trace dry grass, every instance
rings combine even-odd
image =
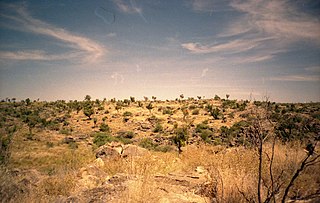
[[[151,151],[142,156],[130,156],[124,159],[107,159],[102,170],[111,177],[117,174],[121,174],[127,177],[126,189],[115,202],[170,202],[170,198],[165,199],[166,193],[158,189],[160,184],[165,184],[156,181],[154,177],[158,175],[165,176],[172,173],[188,174],[194,172],[198,166],[202,166],[208,171],[205,177],[208,184],[209,190],[204,190],[205,194],[218,202],[245,202],[249,199],[257,200],[258,155],[256,150],[241,147],[227,148],[220,146],[201,144],[199,145],[191,145],[183,148],[183,153],[171,152],[164,153]],[[79,178],[77,174],[81,168],[93,162],[95,158],[91,145],[84,142],[78,144],[78,148],[74,149],[62,142],[65,136],[57,132],[47,131],[35,131],[34,140],[26,140],[27,128],[22,128],[15,137],[12,149],[12,155],[7,169],[0,168],[0,198],[6,202],[10,200],[14,202],[54,202],[58,196],[72,196],[76,190],[76,183]],[[172,120],[180,125],[184,124],[182,111],[177,109],[184,105],[178,102],[162,103],[156,102],[151,114],[147,109],[138,107],[134,104],[117,112],[112,104],[105,105],[105,109],[111,112],[107,114],[101,113],[92,116],[98,118],[98,127],[102,122],[102,118],[108,116],[106,122],[111,128],[113,133],[126,130],[135,131],[141,122],[145,122],[152,115],[162,119],[162,125],[169,130],[173,128],[173,124],[169,124],[166,120]],[[276,179],[281,174],[279,180],[283,185],[279,197],[283,194],[283,189],[299,166],[300,162],[306,154],[299,142],[285,145],[277,143],[275,147],[275,157],[272,170]],[[304,171],[294,184],[290,196],[302,197],[316,192],[320,186],[320,177],[317,173],[320,169],[320,163]],[[70,126],[76,134],[89,134],[99,129],[92,129],[93,120],[88,120],[81,111],[79,114],[73,113],[70,119]],[[221,125],[230,126],[239,120],[239,112],[235,113],[234,119],[228,119],[227,123],[223,123],[219,120],[211,120],[204,109],[200,109],[199,115],[189,115],[187,120],[194,120],[195,125],[209,119],[208,125],[217,130]],[[271,153],[271,145],[267,143],[264,145],[263,164],[263,181],[264,185],[270,185],[269,162],[268,157]],[[24,181],[34,177],[27,174],[17,177],[7,171],[16,168],[27,171],[31,169],[40,172],[38,182],[30,184]],[[171,203],[185,198],[185,202],[196,202],[207,201],[204,199],[195,199],[191,194],[181,195],[176,192],[176,199],[171,199]],[[174,107],[176,111],[172,116],[163,113],[157,109],[165,105]],[[128,123],[124,124],[122,115],[124,111],[131,111],[133,115]],[[138,138],[152,135],[152,129],[147,132],[139,132]],[[265,198],[268,190],[264,187],[261,195]],[[211,101],[215,107],[221,104],[217,101]],[[228,109],[226,115],[234,110]],[[174,188],[170,188],[174,192]]]
[[[113,159],[107,160],[103,169],[108,175],[123,174],[131,178],[127,184],[127,189],[116,202],[159,202],[164,194],[157,189],[160,184],[155,181],[154,176],[159,174],[166,175],[173,172],[186,173],[193,172],[197,166],[202,166],[208,170],[207,180],[212,182],[212,186],[215,192],[214,197],[221,202],[246,202],[245,198],[250,199],[256,199],[257,171],[258,156],[254,149],[246,149],[241,147],[227,149],[222,147],[206,145],[201,145],[197,146],[187,146],[182,154],[175,152],[161,153],[163,152],[150,152],[143,156],[134,156],[123,159]],[[92,161],[92,152],[81,145],[80,148],[75,150],[56,148],[61,150],[61,153],[50,154],[50,150],[44,156],[30,156],[32,161],[26,162],[27,153],[24,158],[20,158],[21,154],[14,154],[12,166],[23,168],[31,167],[31,163],[33,163],[33,167],[41,171],[45,168],[51,166],[54,168],[51,174],[42,177],[39,186],[30,193],[22,194],[16,198],[24,202],[41,198],[42,202],[50,201],[55,197],[60,195],[65,196],[71,195],[74,190],[77,171],[86,164]],[[283,175],[280,180],[286,185],[289,179],[300,164],[300,160],[305,156],[305,153],[299,145],[285,145],[277,144],[275,148],[275,158],[273,168],[276,178],[283,171]],[[316,191],[319,187],[320,179],[316,172],[320,170],[319,164],[304,172],[298,179],[290,195],[305,196]],[[23,178],[10,177],[9,175],[3,175],[1,179],[3,184],[8,183],[18,184]],[[269,184],[268,157],[264,155],[264,169],[263,173],[264,181]],[[265,144],[265,153],[271,153],[271,146]],[[262,194],[266,197],[266,189]],[[10,191],[12,188],[6,188]]]
[[[158,185],[152,177],[157,174],[167,174],[173,172],[181,172],[186,173],[194,171],[197,166],[203,166],[209,171],[208,180],[214,182],[216,189],[215,197],[221,202],[246,202],[245,198],[250,199],[256,199],[258,166],[258,159],[257,152],[253,149],[235,148],[231,149],[227,149],[205,145],[197,146],[187,146],[180,156],[176,152],[164,153],[151,153],[142,157],[132,157],[126,160],[117,160],[109,161],[105,169],[109,174],[123,173],[132,176],[139,177],[137,181],[133,181],[124,195],[119,201],[122,202],[157,202],[162,195],[156,189]],[[283,184],[283,189],[288,183],[288,181],[298,167],[302,158],[306,155],[299,145],[293,146],[283,145],[277,144],[275,148],[275,158],[273,168],[275,178],[283,171],[283,175],[280,179]],[[307,195],[316,191],[319,186],[319,178],[316,171],[320,169],[319,164],[304,172],[297,182],[291,194],[298,193],[301,195]],[[266,155],[264,157],[264,164],[263,177],[266,184],[270,184],[269,168],[268,167],[269,163]],[[266,153],[270,153],[270,146],[266,145]],[[264,199],[266,196],[266,187],[263,191]]]

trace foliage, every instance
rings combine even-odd
[[[177,128],[175,131],[175,136],[173,137],[173,141],[176,146],[177,146],[179,153],[181,153],[182,152],[181,147],[185,146],[186,143],[188,139],[188,132],[187,127],[183,127],[181,128]]]
[[[151,110],[153,109],[153,106],[151,102],[145,107],[150,111],[151,114]]]
[[[195,109],[192,111],[192,115],[198,115],[199,113],[199,109]]]
[[[158,122],[155,126],[155,129],[154,127],[153,132],[158,133],[158,132],[162,132],[163,130],[163,126],[159,123]]]
[[[156,143],[150,138],[144,138],[139,142],[139,146],[149,150],[165,152],[168,152],[172,150],[173,149],[169,146],[165,145],[160,145]]]
[[[164,114],[173,115],[173,112],[171,107],[167,106],[168,107],[165,107],[162,111],[163,114],[166,115]]]
[[[121,131],[117,132],[117,137],[120,138],[121,137],[122,138],[131,139],[135,137],[135,133],[131,131]]]
[[[215,95],[214,98],[214,100],[220,100],[221,98],[217,95]]]
[[[105,123],[101,123],[99,129],[101,132],[111,132],[111,131],[110,127],[106,124]]]
[[[135,101],[135,97],[132,97],[131,95],[130,100],[133,104]]]
[[[94,135],[93,143],[99,147],[105,144],[113,141],[117,142],[121,142],[125,144],[128,144],[133,142],[128,138],[127,138],[120,136],[115,137],[111,135],[108,133],[103,133],[99,132]]]
[[[132,116],[132,113],[128,111],[127,111],[123,113],[123,116],[126,117]]]
[[[84,105],[83,112],[88,118],[90,121],[91,119],[91,117],[94,113],[94,111],[92,103],[88,100],[87,100]]]

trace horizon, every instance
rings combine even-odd
[[[270,1],[239,1],[233,0],[225,1],[207,0],[165,1],[112,0],[76,1],[45,1],[25,0],[9,1],[0,2],[0,20],[0,99],[11,98],[46,101],[67,100],[83,100],[86,94],[99,99],[108,98],[127,99],[131,96],[138,98],[156,96],[159,100],[176,99],[183,93],[185,98],[201,96],[208,100],[218,94],[222,99],[229,93],[230,99],[247,100],[262,100],[267,96],[272,101],[283,103],[295,103],[320,102],[320,3],[311,0],[301,1],[274,0]]]

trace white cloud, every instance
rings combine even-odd
[[[118,73],[119,72],[115,72],[110,76],[114,81],[114,85],[118,85],[120,83],[121,85],[124,81],[124,76],[123,75]]]
[[[310,75],[285,75],[287,76],[282,76],[274,77],[270,78],[270,80],[275,81],[303,81],[316,82],[320,81],[320,76]]]
[[[105,36],[112,38],[112,37],[116,37],[118,35],[116,33],[112,32],[110,33],[109,33]]]
[[[206,68],[202,70],[201,77],[205,77],[207,73],[209,70],[210,69]]]
[[[209,12],[213,11],[215,3],[213,0],[192,0],[191,5],[193,10],[196,11],[206,12],[210,11]]]
[[[129,5],[127,0],[127,2],[122,0],[115,0],[113,1],[120,11],[122,11],[122,12],[131,14],[134,13],[141,13],[142,11],[142,9],[138,7],[134,6],[132,2],[131,1]]]
[[[289,51],[291,44],[303,40],[311,42],[316,46],[320,44],[320,24],[316,17],[305,14],[294,7],[294,3],[284,0],[272,0],[268,1],[260,0],[231,0],[228,7],[243,14],[226,24],[225,28],[221,28],[221,33],[215,36],[215,43],[206,41],[204,42],[194,41],[182,43],[181,46],[194,54],[211,54],[210,57],[214,54],[219,56],[233,63],[251,63],[267,61],[272,59],[282,53]],[[194,0],[192,3],[192,9],[205,11],[206,7],[219,5],[219,1]],[[231,41],[227,41],[231,38]]]
[[[96,60],[102,56],[106,52],[105,48],[100,45],[94,41],[88,38],[70,32],[66,30],[52,25],[42,21],[38,19],[33,18],[28,12],[25,7],[10,6],[17,13],[17,17],[2,15],[5,17],[12,20],[17,23],[21,27],[17,28],[26,32],[30,32],[34,34],[44,35],[64,43],[68,47],[73,49],[73,52],[68,52],[62,55],[49,54],[44,51],[40,50],[34,50],[11,52],[3,52],[1,55],[2,58],[14,59],[19,60],[55,60],[68,59],[68,57],[76,58],[80,58],[84,60],[84,62],[92,62]]]
[[[320,66],[309,66],[311,67],[306,67],[305,70],[309,72],[318,73],[320,72]]]
[[[15,60],[42,60],[47,61],[56,60],[60,60],[69,59],[74,57],[76,56],[72,53],[65,54],[59,55],[55,55],[49,54],[41,50],[30,50],[28,51],[18,51],[14,52],[6,51],[0,51],[0,58],[4,59]]]
[[[136,72],[138,73],[142,71],[142,70],[139,64],[136,64]]]
[[[147,21],[143,14],[143,11],[141,7],[137,6],[135,1],[133,0],[128,1],[120,0],[113,0],[114,3],[118,8],[121,12],[129,14],[139,14],[139,15],[143,20],[143,21],[147,23]],[[129,3],[130,1],[130,5]]]
[[[225,34],[229,35],[241,33],[244,31],[261,32],[261,34],[267,34],[273,37],[280,38],[283,40],[295,41],[304,40],[313,40],[318,43],[320,43],[320,24],[317,18],[308,15],[297,10],[292,2],[284,0],[272,0],[268,1],[260,0],[249,0],[247,1],[232,1],[230,5],[236,10],[246,14],[244,16],[230,26]]]
[[[234,40],[223,43],[216,44],[212,45],[203,45],[197,42],[193,43],[193,42],[189,43],[185,43],[181,45],[184,48],[196,54],[202,54],[218,52],[236,53],[240,52],[244,52],[252,49],[258,47],[263,41],[270,40],[267,38],[258,39],[260,38],[252,40],[240,39]]]

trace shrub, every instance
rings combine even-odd
[[[46,146],[49,148],[50,148],[54,147],[54,143],[52,142],[48,142],[50,141],[46,142]]]
[[[87,119],[91,119],[91,117],[94,113],[93,107],[91,106],[86,106],[83,110],[84,114],[89,118]]]
[[[163,128],[161,124],[159,123],[157,123],[153,131],[154,132],[156,133],[164,131],[163,130]]]
[[[213,132],[211,130],[207,129],[204,129],[206,130],[202,130],[200,136],[202,139],[204,141],[208,143],[211,143],[211,138],[209,138],[213,136]]]
[[[98,129],[102,132],[110,132],[111,130],[109,126],[107,124],[103,123],[100,125],[100,129]]]
[[[155,144],[151,138],[144,138],[139,142],[139,146],[150,150],[154,150],[157,146],[157,144]]]
[[[115,138],[106,133],[98,133],[94,135],[94,138],[93,143],[99,147],[109,142],[115,141]]]
[[[192,111],[192,115],[198,115],[199,113],[199,109],[195,109]]]
[[[120,142],[124,144],[128,144],[132,143],[132,140],[129,139],[121,136],[114,137],[112,136],[108,133],[96,133],[94,136],[94,141],[93,139],[94,144],[98,146],[99,147],[105,144],[113,141],[118,142]]]
[[[175,136],[173,137],[173,141],[176,146],[177,146],[179,153],[182,152],[181,147],[185,145],[188,139],[188,135],[187,128],[185,127],[181,128],[177,128],[175,131]]]
[[[197,108],[197,106],[195,105],[190,105],[188,108],[191,110],[193,110]]]
[[[172,150],[172,147],[167,145],[160,145],[156,143],[150,138],[144,138],[140,141],[139,146],[149,150],[165,152],[168,152]]]
[[[165,114],[172,115],[173,113],[171,109],[170,108],[167,108],[163,109],[163,114]]]
[[[117,137],[120,138],[120,137],[124,138],[131,139],[135,137],[135,133],[131,131],[121,131],[117,132]]]
[[[71,134],[71,129],[67,128],[63,128],[60,130],[60,134],[69,135]]]
[[[196,133],[200,133],[204,130],[209,128],[209,126],[208,125],[204,123],[199,123],[201,124],[197,124],[195,131]]]
[[[123,116],[126,117],[132,116],[132,113],[128,111],[127,111],[123,113]]]

